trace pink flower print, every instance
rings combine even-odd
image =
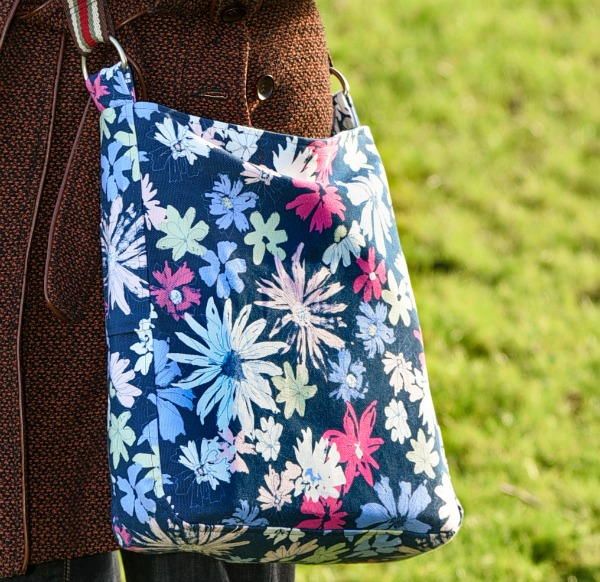
[[[106,107],[100,102],[101,97],[108,95],[110,93],[108,86],[102,85],[102,80],[101,75],[97,75],[92,83],[88,77],[85,81],[86,87],[92,98],[96,106],[99,111],[103,111]]]
[[[382,287],[387,281],[386,269],[384,260],[381,260],[379,264],[376,264],[374,247],[370,247],[367,260],[360,258],[357,259],[357,264],[363,273],[354,280],[353,287],[354,292],[358,293],[363,289],[363,297],[364,301],[369,302],[373,296],[377,299],[381,299]]]
[[[160,287],[150,285],[151,295],[155,298],[158,305],[166,310],[176,321],[180,319],[185,311],[189,309],[193,304],[200,305],[200,291],[189,286],[193,279],[194,275],[185,262],[174,274],[165,260],[164,271],[153,271],[153,275],[160,285]]]
[[[362,475],[367,483],[372,487],[374,483],[371,467],[378,469],[379,465],[372,455],[385,441],[381,438],[371,436],[376,418],[376,401],[372,401],[364,411],[359,422],[351,402],[347,403],[346,410],[343,421],[344,432],[332,429],[325,432],[322,436],[335,444],[340,455],[340,463],[346,463],[345,474],[346,482],[344,486],[344,492],[349,490],[355,477]]]
[[[192,120],[189,124],[192,133],[196,135],[203,140],[207,142],[213,147],[220,147],[224,146],[224,141],[220,140],[217,135],[221,130],[214,126],[208,127],[205,131],[198,120]]]
[[[241,454],[256,454],[255,446],[251,443],[246,443],[246,435],[243,430],[234,436],[230,428],[226,427],[223,431],[218,433],[224,442],[219,445],[225,457],[229,463],[229,469],[231,473],[238,472],[249,473],[249,469]]]
[[[332,165],[338,151],[338,142],[335,140],[329,140],[325,141],[317,140],[310,143],[308,147],[312,152],[316,159],[317,169],[317,181],[324,184],[328,183],[332,172]]]
[[[300,179],[293,179],[293,186],[304,189],[309,191],[298,195],[295,199],[286,205],[287,210],[295,209],[297,214],[302,220],[306,220],[312,213],[309,230],[311,231],[316,230],[321,233],[325,229],[329,228],[333,225],[332,217],[335,213],[340,219],[344,220],[344,212],[346,208],[335,186],[329,185],[325,185],[312,181]]]
[[[120,545],[127,547],[131,545],[132,541],[132,536],[125,526],[118,525],[117,523],[113,523],[113,529],[114,533],[118,540],[122,542]]]
[[[342,500],[331,497],[324,498],[320,497],[317,501],[313,501],[305,496],[300,509],[302,513],[313,516],[312,518],[304,520],[297,524],[295,528],[320,529],[325,529],[329,530],[336,529],[343,529],[345,523],[344,519],[348,514],[345,512],[341,511],[342,505]]]

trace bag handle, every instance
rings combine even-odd
[[[79,51],[83,55],[89,55],[97,44],[110,42],[110,37],[114,35],[114,26],[107,5],[106,0],[63,0],[63,5],[65,9],[68,26],[75,43]]]

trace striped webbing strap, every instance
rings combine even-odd
[[[66,10],[66,16],[71,33],[76,44],[79,50],[82,54],[89,54],[98,43],[108,42],[109,35],[113,33],[113,25],[106,4],[106,0],[63,0]]]

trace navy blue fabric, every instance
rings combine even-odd
[[[192,116],[155,103],[136,102],[131,72],[115,65],[92,76],[87,85],[101,113],[102,157],[102,237],[109,364],[109,432],[115,533],[122,547],[138,551],[196,551],[231,562],[288,562],[319,563],[401,559],[433,549],[453,538],[463,514],[452,487],[428,383],[421,331],[407,268],[399,240],[385,172],[369,128],[359,125],[349,96],[336,95],[332,138],[321,139],[284,135]]]

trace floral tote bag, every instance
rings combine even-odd
[[[100,113],[101,157],[101,232],[108,355],[108,426],[114,532],[122,548],[143,552],[196,551],[230,562],[297,562],[306,564],[395,560],[426,552],[451,540],[461,524],[462,510],[453,491],[428,383],[422,336],[404,255],[401,249],[384,168],[369,128],[359,124],[348,94],[336,93],[332,137],[320,139],[286,135],[194,116],[156,103],[136,100],[131,69],[123,61],[87,77],[86,84]]]

